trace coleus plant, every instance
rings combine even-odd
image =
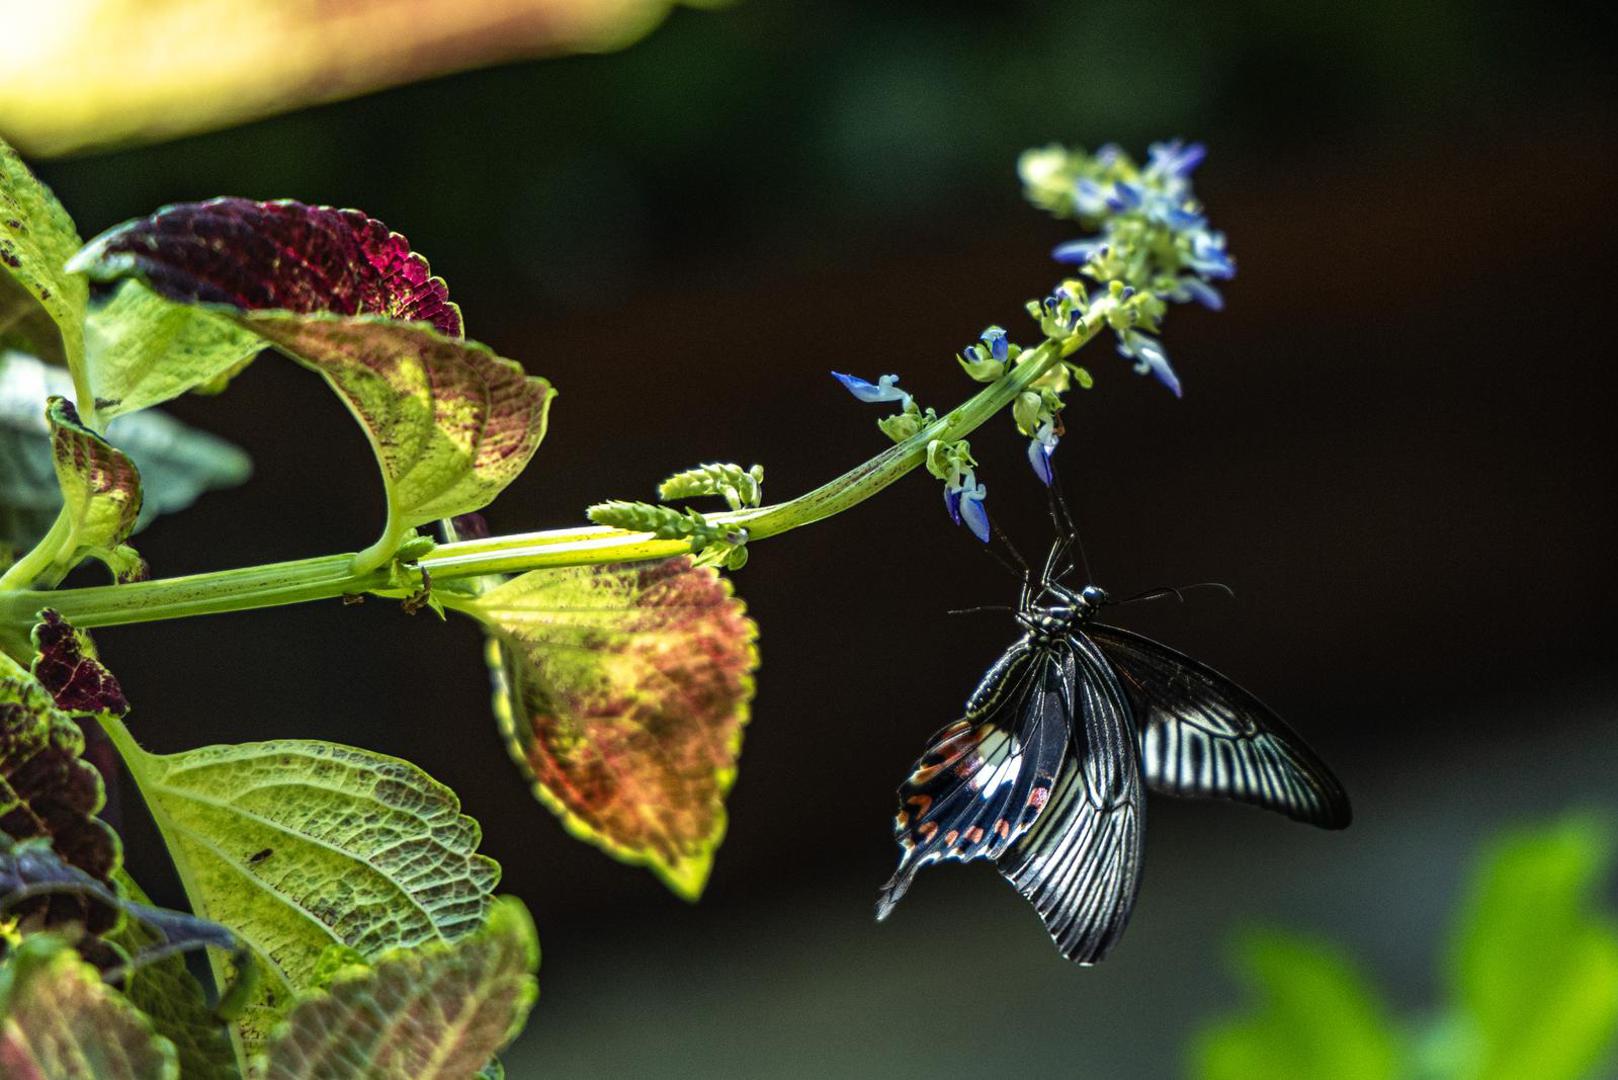
[[[1009,405],[1036,475],[1048,485],[1067,392],[1094,383],[1072,354],[1109,329],[1121,354],[1181,393],[1156,332],[1171,301],[1221,302],[1210,284],[1235,269],[1190,191],[1201,147],[1168,142],[1140,166],[1118,149],[1030,151],[1019,165],[1029,199],[1095,233],[1056,250],[1079,271],[1029,306],[1040,340],[1024,347],[993,325],[955,358],[984,388],[944,415],[920,406],[895,377],[836,376],[858,400],[899,406],[877,425],[894,445],[817,489],[778,505],[762,504],[762,468],[712,463],[672,474],[654,502],[607,501],[588,509],[589,526],[491,537],[477,513],[519,475],[540,446],[555,393],[547,382],[468,338],[446,286],[402,237],[359,211],[231,198],[168,207],[83,243],[66,212],[7,147],[0,150],[0,525],[6,529],[0,585],[0,1073],[49,1077],[75,1064],[107,1077],[447,1077],[498,1073],[494,1054],[517,1032],[536,994],[537,939],[520,903],[492,895],[500,874],[454,794],[413,765],[372,750],[307,739],[211,746],[160,756],[140,747],[122,689],[85,632],[96,627],[369,595],[476,620],[486,629],[497,725],[539,798],[573,834],[652,872],[682,898],[701,895],[726,826],[725,808],[754,691],[756,629],[720,569],[739,570],[752,543],[847,510],[921,465],[943,482],[946,513],[987,540],[986,491],[965,435]],[[155,410],[182,393],[218,393],[267,347],[320,375],[363,428],[379,469],[388,509],[377,540],[363,551],[169,578],[155,576],[129,541],[146,520],[246,475],[240,452]],[[86,734],[110,744],[106,772],[126,778],[152,813],[191,912],[156,910],[123,868],[118,834],[102,818],[104,775],[86,761]],[[115,583],[62,589],[64,577],[87,559],[105,564]],[[213,986],[192,979],[180,953],[206,954]],[[705,496],[726,504],[714,513],[669,504]]]

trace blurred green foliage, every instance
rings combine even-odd
[[[1198,1034],[1191,1052],[1192,1074],[1204,1080],[1390,1080],[1580,1080],[1596,1075],[1618,1030],[1618,922],[1594,905],[1596,891],[1612,865],[1611,830],[1592,817],[1570,817],[1553,823],[1509,832],[1486,847],[1459,913],[1445,971],[1449,1001],[1432,1018],[1396,1019],[1376,989],[1340,948],[1273,929],[1249,933],[1238,944],[1240,966],[1261,1000],[1246,1013],[1210,1024]]]

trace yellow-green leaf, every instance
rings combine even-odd
[[[544,379],[525,375],[521,366],[472,341],[447,337],[428,326],[365,316],[300,316],[274,312],[251,312],[243,316],[243,324],[327,378],[365,429],[383,472],[389,505],[390,533],[482,508],[523,471],[542,440],[554,391]]]
[[[162,298],[137,280],[123,283],[109,301],[91,310],[85,327],[88,377],[98,416],[103,420],[144,409],[198,389],[216,392],[265,348],[265,341],[221,314]]]
[[[262,1080],[467,1080],[516,1035],[537,996],[538,940],[530,917],[519,901],[506,897],[492,906],[486,926],[457,941],[396,950],[369,964],[342,969],[320,990],[301,998],[273,1037],[254,1077]]]
[[[76,369],[83,360],[83,324],[89,291],[84,275],[68,273],[63,267],[81,243],[70,217],[46,186],[40,183],[5,142],[0,140],[0,349],[11,347]]]
[[[724,798],[735,778],[742,733],[754,687],[756,627],[724,578],[681,557],[658,562],[529,571],[472,600],[445,601],[481,620],[492,631],[491,660],[496,676],[495,711],[514,758],[534,780],[536,794],[572,832],[627,862],[649,867],[678,895],[695,900],[705,885],[726,824]]]
[[[460,938],[483,924],[499,872],[495,862],[476,853],[481,834],[476,823],[462,814],[455,794],[406,761],[325,742],[294,740],[207,747],[165,757],[142,752],[115,723],[110,727],[166,841],[197,914],[230,927],[260,956],[264,973],[260,987],[236,1023],[245,1046],[256,1048],[314,977],[321,955],[332,945],[343,945],[371,959],[392,948]]]
[[[46,413],[50,428],[53,461],[64,503],[64,513],[69,530],[59,548],[53,571],[57,580],[86,556],[104,561],[121,580],[143,575],[144,565],[123,542],[134,530],[143,501],[140,474],[131,459],[81,422],[73,404],[61,397],[48,398]]]
[[[179,1070],[173,1045],[154,1031],[149,1020],[103,982],[98,972],[79,958],[68,943],[47,934],[26,938],[0,966],[0,1076],[8,1080],[179,1080]]]

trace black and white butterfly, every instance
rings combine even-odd
[[[1101,961],[1123,933],[1139,890],[1145,789],[1173,796],[1215,798],[1250,803],[1329,830],[1347,827],[1352,813],[1342,785],[1295,733],[1255,696],[1200,662],[1142,636],[1094,620],[1114,600],[1093,584],[1075,592],[1061,582],[1070,539],[1058,539],[1037,582],[1026,574],[1015,618],[1025,632],[987,672],[967,702],[965,716],[936,733],[900,791],[895,833],[903,856],[878,901],[877,918],[884,919],[907,890],[919,868],[935,861],[990,859],[1034,906],[1064,957],[1085,965]]]

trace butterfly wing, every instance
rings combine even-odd
[[[1253,804],[1320,827],[1338,829],[1348,826],[1352,815],[1346,793],[1334,775],[1292,730],[1257,698],[1208,666],[1147,638],[1115,627],[1092,625],[1085,630],[1104,651],[1134,699],[1140,719],[1141,759],[1146,782],[1153,791],[1176,796],[1218,798]]]
[[[1144,802],[1133,721],[1121,682],[1095,645],[1075,633],[1062,655],[1071,737],[1055,788],[1037,821],[999,859],[1000,872],[1033,904],[1063,955],[1084,965],[1100,962],[1120,937],[1131,913],[1139,886]]]
[[[878,920],[887,917],[922,866],[941,860],[965,861],[997,857],[1032,824],[1047,801],[1065,755],[1069,734],[1070,699],[1059,658],[1024,639],[1007,652],[985,676],[968,704],[966,716],[936,733],[901,789],[894,834],[903,852],[898,868],[881,893],[877,907]]]

